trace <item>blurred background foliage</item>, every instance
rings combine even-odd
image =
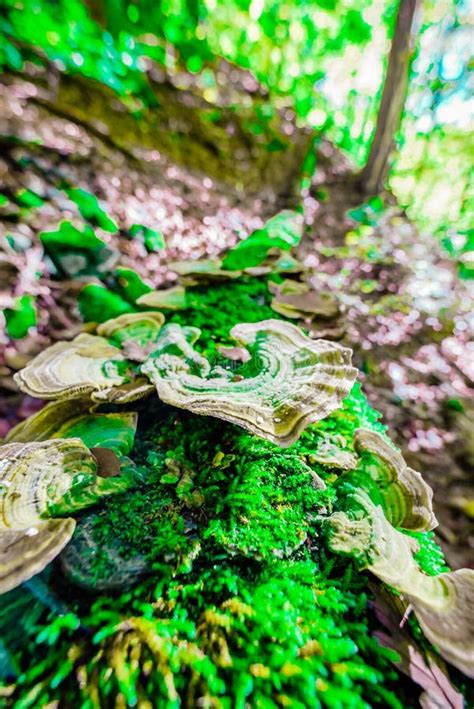
[[[381,95],[387,59],[399,0],[116,0],[0,0],[1,18],[0,64],[21,73],[24,61],[40,62],[42,53],[61,70],[84,75],[109,85],[138,113],[155,100],[146,76],[151,59],[173,73],[185,70],[195,75],[210,103],[217,96],[220,57],[253,72],[268,94],[267,112],[290,101],[299,119],[332,141],[360,168],[367,158]],[[424,0],[417,18],[416,50],[412,64],[408,96],[388,184],[417,225],[439,238],[450,256],[458,260],[462,277],[474,277],[474,246],[472,190],[472,84],[469,64],[473,34],[470,9],[466,0]]]

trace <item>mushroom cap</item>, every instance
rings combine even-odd
[[[44,569],[64,547],[72,537],[76,522],[73,518],[60,519],[47,519],[54,507],[75,485],[81,487],[96,477],[96,461],[82,441],[75,439],[59,440],[25,443],[10,443],[0,447],[0,594],[10,590]]]
[[[112,388],[126,383],[128,379],[125,374],[126,364],[123,353],[116,347],[107,342],[104,338],[86,333],[81,333],[73,341],[56,343],[39,354],[23,369],[14,375],[15,380],[22,391],[36,397],[48,400],[53,399],[59,400],[73,398],[88,394],[92,396],[97,395],[101,398],[106,398],[107,392]]]
[[[65,519],[52,519],[40,522],[27,530],[13,530],[0,532],[0,594],[10,591],[42,571],[51,561],[55,559],[72,538],[76,524],[75,520],[71,518]]]
[[[174,325],[165,326],[161,332],[155,349],[141,369],[155,385],[159,396],[165,403],[203,415],[214,416],[241,426],[251,432],[285,447],[295,442],[306,426],[325,417],[340,406],[343,399],[350,391],[357,375],[357,370],[351,366],[351,350],[324,340],[310,340],[297,326],[277,320],[267,320],[262,322],[240,324],[234,327],[230,334],[239,344],[247,347],[251,358],[239,372],[218,366],[214,367],[193,349],[192,345],[199,331]]]

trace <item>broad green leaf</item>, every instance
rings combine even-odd
[[[35,297],[31,295],[24,295],[17,298],[13,308],[7,308],[3,311],[6,323],[6,330],[8,335],[14,339],[20,339],[26,336],[30,328],[36,325],[37,319],[37,315],[35,303]]]
[[[287,251],[298,244],[302,236],[303,230],[303,222],[302,215],[295,211],[289,210],[284,210],[268,220],[262,228],[255,231],[246,239],[240,242],[227,253],[222,263],[223,269],[240,270],[258,266],[264,261],[271,249],[277,248]]]
[[[116,269],[115,274],[117,281],[117,291],[124,299],[133,304],[143,295],[152,291],[151,286],[147,285],[137,273],[133,270],[128,268],[121,267]]]
[[[42,232],[39,237],[48,255],[59,273],[69,276],[86,275],[95,275],[99,276],[115,265],[119,257],[119,253],[116,249],[109,246],[96,236],[92,228],[86,224],[82,232],[69,222],[65,221],[61,223],[58,231]]]
[[[84,230],[80,231],[70,221],[62,221],[57,231],[43,232],[39,235],[42,243],[49,253],[54,253],[58,251],[66,251],[70,249],[78,249],[88,251],[92,251],[106,246],[104,242],[96,236],[93,230],[90,226],[85,226]]]
[[[136,312],[136,309],[120,296],[111,291],[104,286],[96,284],[87,284],[82,290],[78,298],[79,309],[82,317],[85,322],[94,322],[101,323],[123,314]]]
[[[110,219],[99,203],[98,199],[92,194],[84,190],[77,188],[65,189],[66,194],[76,205],[82,217],[92,224],[101,228],[105,231],[112,233],[118,232],[118,227],[114,221]]]
[[[33,191],[28,189],[20,189],[15,195],[15,201],[20,205],[29,208],[38,208],[44,204],[44,200],[37,194]]]

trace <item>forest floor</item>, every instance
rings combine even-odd
[[[350,165],[325,139],[316,143],[317,156],[316,171],[310,187],[302,192],[307,230],[296,255],[307,270],[309,283],[319,292],[331,293],[337,303],[336,313],[306,324],[314,335],[337,339],[354,349],[354,360],[370,403],[379,410],[410,465],[421,471],[434,490],[434,506],[440,525],[436,533],[452,568],[472,565],[474,491],[468,476],[474,464],[474,443],[468,416],[474,412],[474,344],[468,335],[474,297],[431,235],[420,234],[389,194],[364,204],[353,183]],[[214,258],[255,229],[278,210],[295,204],[294,178],[287,190],[282,188],[281,173],[294,176],[295,153],[275,170],[268,163],[260,185],[231,184],[232,155],[222,161],[222,178],[212,165],[207,174],[184,165],[183,150],[177,163],[161,149],[127,147],[125,134],[119,146],[108,129],[44,99],[36,84],[20,77],[5,77],[0,86],[0,190],[10,201],[0,209],[1,249],[0,308],[12,307],[15,298],[26,293],[36,296],[39,321],[26,337],[15,341],[0,333],[0,411],[4,420],[0,434],[38,408],[38,402],[17,392],[11,375],[52,341],[72,338],[82,327],[76,299],[84,283],[95,279],[90,276],[55,279],[50,262],[44,256],[37,234],[57,228],[60,220],[77,220],[77,210],[60,185],[68,184],[96,194],[108,216],[121,227],[117,234],[96,230],[111,249],[115,263],[136,270],[151,286],[158,287],[177,278],[167,265],[178,259]],[[130,225],[137,223],[163,233],[167,247],[151,254],[140,239],[130,236]],[[306,134],[293,127],[291,115],[282,128],[294,144],[305,145]],[[35,204],[22,204],[17,195],[33,193],[41,199]]]

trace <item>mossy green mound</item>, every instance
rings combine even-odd
[[[352,560],[336,555],[329,548],[322,518],[338,505],[336,480],[352,455],[355,429],[364,428],[384,434],[384,429],[357,384],[341,408],[322,421],[308,427],[294,445],[284,450],[231,424],[164,406],[154,397],[129,407],[139,412],[139,428],[130,457],[141,468],[143,482],[127,492],[103,500],[93,509],[76,516],[78,528],[67,550],[43,574],[0,598],[0,667],[5,705],[21,709],[29,707],[222,707],[416,707],[417,688],[395,670],[396,653],[382,646],[372,632],[380,627],[371,608],[374,600],[369,574],[358,571]],[[237,321],[259,321],[269,315],[264,283],[242,281],[207,290],[195,289],[191,309],[174,314],[168,321],[203,328],[203,348],[209,357]],[[430,533],[415,533],[419,545],[418,562],[430,574],[444,571],[444,560]],[[416,621],[409,622],[414,634],[420,636]]]

